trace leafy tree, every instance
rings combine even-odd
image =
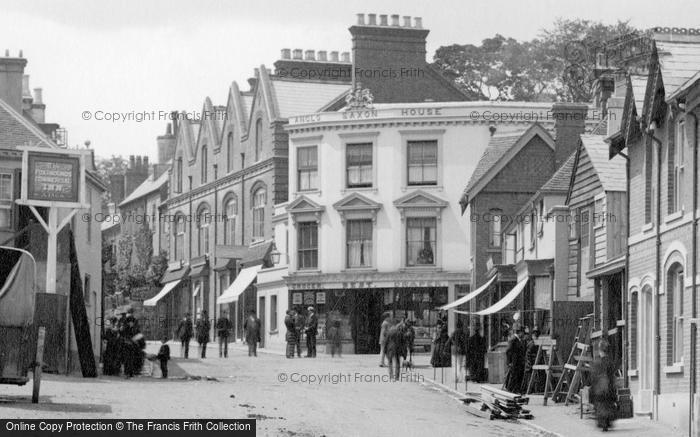
[[[579,19],[573,20],[558,19],[551,29],[542,30],[539,38],[522,42],[498,34],[491,38],[484,39],[478,46],[472,44],[443,46],[437,49],[433,64],[454,81],[473,100],[565,101],[590,101],[592,96],[592,83],[596,52],[606,41],[624,35],[638,32],[625,21],[611,25]]]

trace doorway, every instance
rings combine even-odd
[[[653,406],[653,367],[654,351],[653,320],[653,295],[651,287],[647,285],[642,288],[641,294],[639,299],[638,324],[638,337],[639,389],[639,405],[638,412],[644,414],[651,414]]]
[[[353,338],[356,354],[378,354],[380,349],[379,342],[379,336],[381,325],[381,317],[383,309],[383,292],[380,290],[357,290],[353,292],[355,298],[351,318]]]
[[[260,322],[260,347],[263,348],[265,347],[265,334],[266,320],[265,313],[266,315],[265,296],[261,296],[259,299],[258,311],[258,315]]]

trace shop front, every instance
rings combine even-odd
[[[432,340],[436,332],[438,319],[441,314],[439,307],[447,303],[450,290],[454,293],[455,285],[452,281],[442,280],[408,280],[396,278],[392,280],[375,273],[370,279],[365,276],[356,280],[337,281],[339,275],[316,275],[312,278],[306,277],[289,277],[287,281],[290,308],[300,311],[305,318],[308,307],[313,306],[319,317],[318,345],[326,344],[326,328],[339,320],[344,353],[371,354],[379,353],[379,336],[383,314],[388,312],[393,318],[411,320],[416,332],[415,351],[429,351]],[[461,286],[468,282],[468,278],[463,280]]]

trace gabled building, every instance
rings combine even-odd
[[[626,285],[628,296],[629,383],[633,394],[635,413],[648,415],[685,431],[691,427],[693,409],[697,402],[697,336],[698,252],[698,172],[697,74],[700,69],[700,41],[697,30],[656,28],[651,37],[625,41],[622,45],[641,49],[641,59],[617,56],[610,59],[607,67],[629,72],[627,77],[616,78],[616,95],[625,101],[619,126],[610,136],[610,155],[619,154],[628,158],[629,196],[628,280]],[[646,77],[646,86],[635,86],[636,74]]]

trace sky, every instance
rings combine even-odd
[[[559,18],[580,18],[613,23],[621,19],[640,29],[657,26],[700,27],[700,2],[670,0],[666,1],[554,0],[468,0],[430,1],[402,0],[337,2],[326,0],[281,1],[163,0],[84,1],[48,0],[0,0],[0,56],[8,49],[14,57],[21,49],[28,63],[25,73],[30,74],[30,88],[42,87],[47,121],[59,123],[67,129],[69,146],[83,145],[88,139],[98,156],[145,154],[154,162],[156,158],[156,137],[164,132],[167,121],[162,116],[173,110],[201,111],[205,97],[209,96],[215,105],[225,105],[229,85],[236,80],[243,91],[249,88],[246,81],[262,63],[271,69],[282,48],[351,51],[349,27],[356,22],[356,13],[398,14],[423,17],[423,27],[430,29],[427,52],[430,61],[438,46],[453,44],[475,44],[497,33],[520,40],[532,39]],[[125,114],[133,119],[125,121],[106,120],[111,113]],[[137,114],[154,114],[153,120],[136,121]]]

